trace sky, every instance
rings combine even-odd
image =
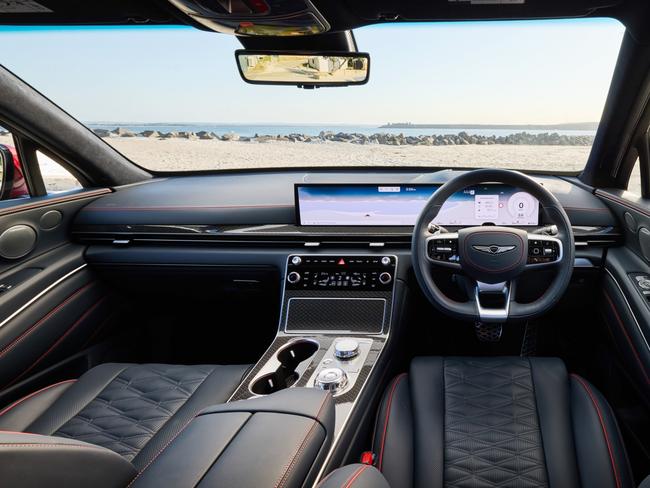
[[[459,23],[399,24],[365,27],[354,31],[359,50],[371,53],[371,73],[368,85],[304,90],[293,87],[249,85],[240,80],[233,52],[241,47],[236,37],[179,27],[93,28],[68,29],[0,27],[0,62],[80,120],[88,122],[161,122],[333,124],[382,124],[390,122],[457,124],[544,124],[599,121],[625,28],[612,18],[583,20]]]

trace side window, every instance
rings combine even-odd
[[[62,192],[82,188],[81,184],[73,175],[58,162],[39,150],[37,150],[36,155],[42,178],[48,194]]]
[[[15,146],[12,134],[7,130],[0,126],[0,200],[16,199],[29,197],[29,192],[25,178],[23,168],[18,156]]]
[[[642,196],[642,182],[640,162],[640,158],[637,156],[627,187],[627,191],[637,196]]]

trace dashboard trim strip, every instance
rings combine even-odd
[[[1,322],[0,323],[0,328],[4,327],[8,323],[24,311],[39,299],[65,281],[86,267],[87,267],[86,262],[66,274],[42,290],[12,313]]]

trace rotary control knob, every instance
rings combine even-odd
[[[384,256],[383,258],[382,256],[381,263],[382,265],[387,266],[391,264],[391,260],[390,257],[386,256]]]
[[[351,359],[355,357],[359,354],[359,344],[357,340],[353,339],[341,339],[335,343],[334,352],[336,357],[341,360],[347,360]]]
[[[332,392],[333,394],[342,389],[347,385],[348,379],[345,371],[339,368],[325,368],[320,371],[314,381],[314,386],[318,388]]]
[[[302,262],[302,260],[300,256],[293,256],[291,259],[291,263],[295,266],[299,266]]]
[[[290,272],[287,277],[287,281],[292,284],[298,283],[301,279],[301,275],[297,272],[293,271],[294,272]]]
[[[384,272],[380,274],[378,278],[380,282],[381,283],[385,285],[388,284],[392,281],[392,277],[390,273],[386,272]]]

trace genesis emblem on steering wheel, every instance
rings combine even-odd
[[[512,245],[507,246],[489,245],[473,245],[472,247],[476,250],[482,252],[492,254],[500,254],[508,252],[516,248],[516,246]]]

